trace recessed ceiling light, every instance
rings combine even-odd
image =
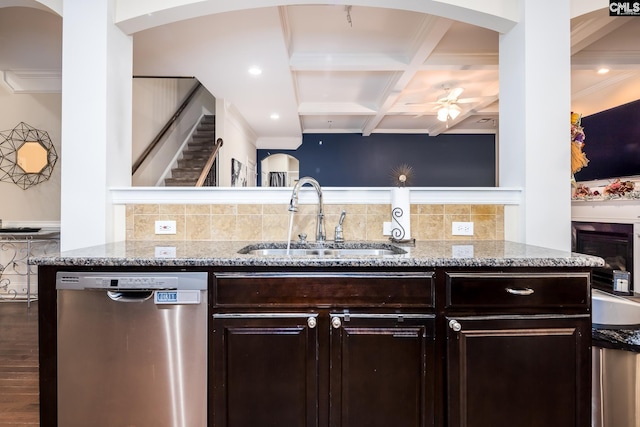
[[[262,73],[262,69],[258,68],[260,67],[253,67],[249,68],[248,72],[252,75],[255,76],[261,75]]]
[[[479,120],[478,119],[477,123],[485,123],[490,121],[492,119],[488,118],[483,118]]]
[[[272,113],[270,117],[272,120],[276,120],[280,118],[279,114],[277,113]]]
[[[602,67],[597,70],[598,75],[599,74],[605,74],[609,72],[610,70],[611,69],[604,67]]]

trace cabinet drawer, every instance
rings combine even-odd
[[[473,308],[477,307],[502,309],[525,308],[544,308],[561,307],[588,308],[590,301],[590,275],[586,272],[569,273],[447,273],[447,284],[446,307],[451,308]]]
[[[232,273],[216,274],[214,284],[214,305],[218,307],[251,306],[294,306],[298,307],[321,306],[349,306],[420,307],[433,307],[434,296],[433,273],[395,273],[391,274],[371,273],[306,273]]]

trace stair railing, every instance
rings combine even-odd
[[[223,142],[222,138],[217,138],[214,148],[207,161],[196,184],[196,187],[203,187],[208,180],[210,171],[211,171],[214,163],[216,159],[217,154],[219,150],[222,146]]]
[[[194,96],[198,90],[202,87],[202,83],[198,81],[194,86],[178,109],[150,143],[132,166],[132,176],[146,160],[150,154],[157,146],[169,129],[173,126]]]

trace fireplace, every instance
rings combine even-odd
[[[621,223],[583,222],[573,221],[572,226],[572,251],[600,257],[605,260],[605,267],[594,269],[592,280],[594,287],[608,291],[629,294],[633,294],[634,246],[634,225]]]

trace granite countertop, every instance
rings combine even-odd
[[[233,241],[194,241],[182,242],[160,241],[130,241],[113,243],[45,256],[29,257],[30,263],[41,265],[78,266],[264,266],[301,267],[307,266],[328,267],[436,267],[440,266],[485,267],[592,267],[605,265],[603,260],[597,257],[572,253],[507,241],[419,241],[413,247],[401,246],[407,254],[374,257],[370,256],[261,256],[237,253],[245,246],[255,244],[261,247],[269,247],[268,243]],[[346,242],[341,247],[355,246],[359,242]],[[375,242],[385,246],[386,242]]]
[[[640,353],[640,329],[618,329],[596,328],[592,328],[592,333],[593,345],[596,347],[603,347]]]

